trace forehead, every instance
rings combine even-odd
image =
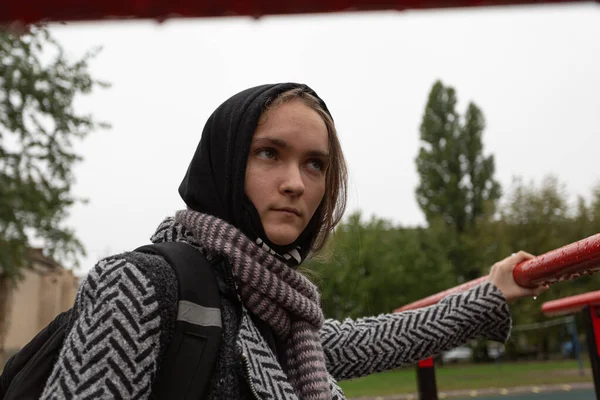
[[[328,147],[328,133],[326,124],[320,114],[299,100],[292,100],[267,111],[262,115],[252,140],[263,138],[277,138],[286,141],[291,147],[308,148],[315,150],[327,151]]]

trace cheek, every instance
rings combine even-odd
[[[251,163],[249,163],[247,167],[245,181],[245,192],[247,196],[259,212],[263,207],[268,197],[269,187],[268,189],[269,180],[265,173]]]
[[[325,181],[323,181],[316,185],[315,189],[310,197],[310,205],[312,209],[313,213],[314,213],[323,200],[325,193],[326,184]]]
[[[251,202],[255,203],[256,199],[255,200],[256,194],[260,192],[257,187],[257,175],[251,163],[249,162],[246,169],[245,184],[244,188],[246,195],[251,201]]]

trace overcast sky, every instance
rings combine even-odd
[[[406,226],[425,223],[414,197],[417,177],[414,161],[418,151],[418,131],[428,92],[437,78],[457,89],[461,113],[470,100],[481,106],[488,124],[484,136],[485,153],[496,155],[497,177],[506,189],[515,175],[539,182],[546,174],[555,173],[573,195],[588,195],[600,178],[598,155],[600,142],[600,6],[593,3],[575,5],[321,15],[285,17],[173,20],[160,24],[153,22],[110,22],[53,26],[52,31],[70,56],[77,57],[95,45],[104,49],[90,66],[94,76],[112,83],[112,89],[100,90],[78,102],[76,107],[112,124],[112,130],[94,133],[77,146],[86,160],[76,167],[76,194],[90,199],[89,204],[76,206],[69,221],[89,251],[78,273],[86,273],[101,256],[132,249],[145,243],[161,220],[184,206],[176,191],[198,142],[205,120],[219,104],[236,92],[257,84],[285,81],[306,82],[325,99],[335,119],[350,170],[349,212],[361,208],[366,216],[376,215]]]

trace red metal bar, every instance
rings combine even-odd
[[[600,291],[596,291],[592,292],[586,293],[580,295],[572,296],[543,303],[542,308],[543,313],[547,316],[555,316],[575,313],[580,311],[587,306],[600,306]]]
[[[434,362],[433,357],[429,357],[429,358],[422,360],[421,359],[418,363],[418,367],[421,368],[430,368],[434,367]]]
[[[516,283],[523,287],[536,287],[542,284],[553,284],[560,281],[573,279],[583,275],[591,274],[600,270],[600,233],[548,252],[517,265],[513,272]],[[484,281],[488,277],[482,277],[477,279],[396,309],[394,312],[398,312],[425,307],[435,304],[448,295],[466,290]]]
[[[444,8],[495,6],[552,3],[572,3],[583,2],[583,0],[380,0],[375,2],[370,0],[249,0],[211,1],[189,0],[16,0],[0,0],[0,23],[19,21],[30,23],[42,20],[51,21],[87,21],[109,19],[152,19],[163,20],[174,17],[204,17],[243,16],[258,17],[268,15],[278,15],[308,13],[322,13],[356,11],[394,10]]]
[[[525,262],[515,268],[514,275],[515,280],[520,286],[527,287],[535,287],[543,283],[553,284],[559,281],[574,279],[582,275],[590,274],[600,270],[600,233],[544,254],[533,259]]]
[[[441,300],[449,295],[460,292],[465,291],[483,282],[488,278],[485,276],[474,280],[470,281],[463,284],[455,287],[433,295],[409,304],[394,310],[394,312],[400,312],[408,310],[421,308],[429,306],[437,303]]]

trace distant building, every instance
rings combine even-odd
[[[26,344],[41,330],[60,313],[72,307],[79,285],[79,280],[71,270],[65,268],[53,260],[43,255],[42,249],[30,249],[29,258],[29,265],[23,271],[23,278],[12,291],[10,298],[8,326],[8,331],[4,341],[4,354],[0,355],[0,366],[13,354]]]

